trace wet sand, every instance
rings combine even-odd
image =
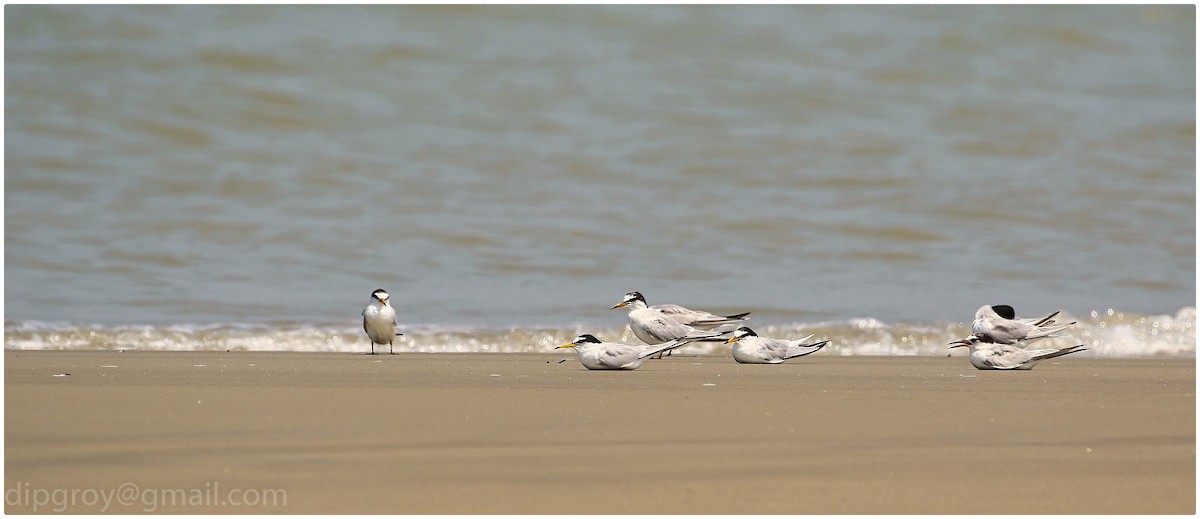
[[[728,358],[679,356],[649,361],[637,372],[584,371],[572,354],[422,354],[384,355],[227,352],[5,352],[5,511],[228,513],[782,513],[1195,514],[1195,360],[1055,358],[1026,373],[974,371],[963,357],[807,357],[779,366],[737,365]]]

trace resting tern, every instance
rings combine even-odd
[[[556,347],[556,349],[565,348],[574,348],[581,363],[589,370],[630,370],[637,369],[646,357],[674,348],[682,344],[675,340],[658,346],[650,347],[604,342],[589,334],[584,334],[575,338],[572,342]]]
[[[733,337],[727,340],[726,343],[735,343],[732,349],[732,354],[735,361],[739,363],[768,364],[777,364],[782,363],[786,360],[811,354],[816,352],[826,345],[830,341],[823,341],[811,344],[803,344],[805,340],[811,339],[812,335],[796,340],[785,340],[761,337],[747,327],[740,327],[734,333]]]
[[[371,294],[372,300],[362,312],[363,322],[363,327],[371,342],[371,354],[375,355],[374,344],[387,344],[389,348],[389,354],[396,355],[392,350],[392,344],[396,336],[404,335],[395,331],[396,321],[396,314],[393,308],[388,303],[389,295],[384,289],[377,289]]]
[[[981,342],[1004,344],[1014,344],[1021,341],[1031,342],[1040,339],[1050,337],[1076,323],[1075,321],[1064,324],[1055,324],[1054,318],[1061,312],[1057,311],[1039,319],[1017,319],[1013,307],[1006,305],[985,305],[978,310],[972,325],[972,330]]]
[[[970,347],[969,359],[972,365],[979,370],[1030,370],[1040,361],[1086,350],[1082,344],[1060,349],[1051,349],[1029,350],[1024,349],[1017,344],[999,344],[986,342],[977,334],[973,334],[965,338],[950,343],[949,348]]]

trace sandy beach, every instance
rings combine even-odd
[[[728,358],[679,356],[649,361],[637,372],[589,372],[570,354],[420,354],[384,355],[228,352],[5,352],[5,512],[296,513],[950,513],[1195,514],[1195,359],[1054,359],[1029,372],[977,372],[961,357],[808,357],[779,366],[737,365]]]

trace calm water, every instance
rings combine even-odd
[[[642,290],[651,304],[671,302],[714,311],[753,311],[753,325],[783,335],[821,329],[848,353],[939,353],[982,303],[1009,303],[1030,317],[1059,308],[1084,321],[1077,336],[1103,354],[1195,354],[1195,12],[1193,6],[948,7],[788,6],[756,7],[484,7],[6,6],[5,11],[5,346],[362,350],[359,313],[374,288],[389,289],[414,348],[436,351],[540,351],[582,329],[619,337],[625,313],[608,309],[628,291]]]

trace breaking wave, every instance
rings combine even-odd
[[[114,350],[187,351],[366,352],[370,346],[358,325],[266,324],[85,325],[36,321],[6,322],[5,327],[5,348],[9,350]],[[832,341],[819,355],[945,356],[948,342],[971,333],[967,322],[887,323],[871,318],[827,322],[751,325],[760,335],[793,339],[814,334],[814,340]],[[1090,349],[1085,354],[1099,357],[1196,356],[1195,307],[1186,307],[1171,315],[1140,315],[1111,309],[1093,312],[1085,316],[1063,316],[1080,322],[1064,336],[1044,342],[1048,345],[1067,346],[1081,343]],[[453,328],[430,325],[416,325],[399,328],[405,335],[394,344],[397,351],[447,353],[544,353],[582,333],[590,333],[605,340],[638,343],[625,326],[593,327],[581,325],[490,329]],[[685,345],[679,352],[694,354],[722,354],[730,348],[720,342]]]

